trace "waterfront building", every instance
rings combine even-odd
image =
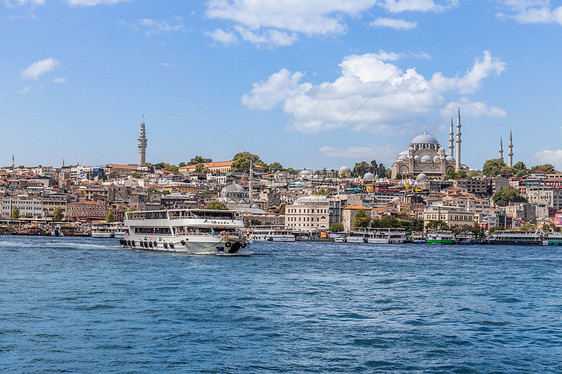
[[[475,214],[472,212],[467,212],[464,208],[452,206],[436,205],[431,205],[426,208],[423,213],[424,227],[425,229],[431,221],[442,221],[450,227],[455,226],[473,226],[475,222]]]
[[[36,198],[25,196],[21,196],[13,197],[7,196],[2,199],[2,218],[11,218],[12,209],[17,206],[19,210],[20,214],[20,219],[41,219],[43,215],[42,202],[40,198]]]
[[[67,216],[68,220],[78,220],[82,221],[93,220],[101,220],[105,219],[107,208],[107,203],[104,201],[82,201],[80,202],[72,202],[67,205]]]
[[[62,211],[64,218],[66,218],[66,210],[68,202],[68,195],[64,194],[53,194],[49,196],[42,199],[42,217],[45,219],[50,220],[53,218],[55,210],[60,207]]]

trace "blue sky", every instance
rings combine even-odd
[[[472,168],[480,168],[485,160],[498,157],[499,137],[503,137],[505,155],[510,129],[513,133],[515,159],[529,165],[550,162],[562,170],[562,68],[562,2],[543,0],[261,0],[157,1],[141,0],[0,0],[0,114],[3,144],[0,164],[9,165],[14,153],[17,165],[59,165],[64,162],[91,165],[137,162],[136,138],[144,114],[148,137],[147,161],[178,163],[200,155],[220,162],[243,150],[256,153],[267,163],[277,161],[292,168],[334,168],[374,159],[390,167],[397,153],[405,149],[413,137],[427,130],[447,149],[450,118],[461,107],[463,128],[462,161]],[[217,125],[162,69],[166,69],[221,125]]]

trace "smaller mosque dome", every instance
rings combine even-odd
[[[305,169],[301,171],[300,170],[299,175],[301,177],[309,176],[313,173],[309,170]]]
[[[434,156],[433,160],[435,163],[439,163],[441,160],[439,156]]]
[[[455,161],[453,157],[449,155],[447,156],[446,157],[446,161],[450,162],[454,162]]]
[[[421,159],[422,158],[418,155],[415,155],[414,157],[414,161],[419,162]]]
[[[399,155],[398,158],[399,161],[404,161],[408,159],[407,155],[401,154],[403,155]]]
[[[438,142],[436,138],[431,135],[424,133],[424,134],[416,136],[412,141],[412,144],[438,144]]]
[[[422,162],[432,162],[432,160],[433,160],[431,156],[427,155],[424,155],[421,159]]]
[[[428,178],[426,174],[425,173],[421,173],[417,176],[416,181],[420,181],[427,180]]]
[[[341,167],[340,167],[339,171],[342,172],[348,172],[352,170],[347,166],[343,166]]]
[[[374,175],[372,173],[368,172],[363,176],[363,180],[374,180]]]

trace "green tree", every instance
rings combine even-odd
[[[113,222],[114,220],[114,214],[112,209],[110,208],[109,207],[106,211],[106,215],[105,220],[107,222]]]
[[[52,222],[59,222],[63,220],[64,218],[62,207],[58,206],[57,206],[54,211],[52,220],[54,221]]]
[[[329,231],[334,232],[342,232],[344,231],[344,227],[342,223],[338,222],[334,222],[330,227]]]
[[[488,231],[489,236],[490,235],[494,232],[498,230],[504,230],[504,228],[500,226],[495,226],[491,227]]]
[[[359,209],[356,214],[353,223],[353,227],[369,227],[371,220],[371,219],[366,213],[364,209]]]
[[[381,163],[380,163],[377,168],[377,173],[376,173],[379,178],[383,178],[385,177],[390,178],[390,173],[387,174],[387,170],[383,164]],[[389,172],[392,170],[388,169]]]
[[[372,173],[376,176],[378,173],[378,164],[376,160],[372,160],[370,163],[372,167]]]
[[[447,224],[443,221],[439,220],[431,220],[426,226],[426,230],[429,231],[436,231],[449,230],[449,228]]]
[[[312,195],[330,195],[330,191],[325,188],[322,187],[317,190],[313,192],[312,191]]]
[[[538,172],[552,172],[556,171],[553,165],[549,164],[545,164],[541,165],[537,165],[533,166],[530,170],[531,173]]]
[[[513,165],[514,170],[515,168],[516,173],[524,172],[525,174],[525,176],[528,172],[528,170],[526,166],[522,161],[519,161]]]
[[[12,209],[11,214],[11,219],[14,220],[18,220],[20,217],[20,211],[18,207],[16,206],[15,205]]]
[[[500,158],[496,158],[498,159],[491,159],[486,161],[482,169],[484,175],[488,177],[494,177],[498,175],[500,173],[502,168],[506,166],[505,162]]]
[[[210,158],[203,158],[202,156],[198,156],[198,155],[194,157],[186,164],[189,165],[195,165],[203,163],[207,163],[212,162],[212,159]]]
[[[502,189],[494,194],[493,199],[494,203],[499,206],[506,206],[518,202],[527,202],[527,199],[520,195],[519,191],[514,189]]]
[[[264,167],[268,166],[258,157],[260,156],[253,154],[249,152],[241,152],[236,154],[233,158],[232,170],[236,172],[241,172],[245,173],[249,172],[250,166],[250,161],[252,161],[254,165],[258,165]]]
[[[133,172],[131,175],[132,177],[137,179],[141,179],[142,177],[139,173]]]
[[[367,161],[363,161],[359,163],[356,163],[352,171],[352,175],[355,177],[362,177],[368,172],[375,174],[376,174],[376,168],[372,165],[366,162]]]
[[[184,162],[180,162],[178,165],[179,168],[187,166],[186,165],[186,163]]]
[[[284,169],[282,165],[278,162],[272,162],[268,167],[268,169],[270,173],[274,173],[279,171],[283,171]]]
[[[206,205],[206,209],[219,210],[226,210],[228,209],[226,205],[223,203],[217,200],[215,200],[210,202]]]

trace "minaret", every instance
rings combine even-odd
[[[454,139],[453,120],[451,116],[450,130],[449,135],[449,156],[454,157]]]
[[[456,140],[457,147],[456,152],[456,171],[459,171],[461,168],[461,134],[462,136],[461,130],[460,111],[460,107],[458,110],[457,124],[456,127],[457,127]]]
[[[146,158],[146,154],[147,142],[145,126],[144,119],[144,114],[143,117],[140,129],[140,135],[138,141],[138,166],[144,166]]]
[[[503,149],[502,138],[500,137],[499,154],[499,158],[503,160]]]
[[[513,165],[513,148],[512,137],[512,133],[510,129],[509,145],[508,148],[509,148],[508,159],[508,163],[509,167],[512,167]]]
[[[13,153],[12,158],[12,166],[11,164],[12,170],[15,166],[15,157]]]

